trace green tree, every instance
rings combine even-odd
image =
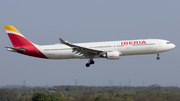
[[[50,94],[51,95],[47,95],[43,93],[38,92],[34,94],[32,98],[32,101],[63,101],[63,100],[59,98],[54,95]]]
[[[98,95],[95,99],[95,101],[102,101],[104,100],[100,97]]]
[[[51,101],[51,98],[50,97],[43,93],[38,92],[34,94],[32,98],[32,101]]]
[[[61,92],[52,92],[54,93],[50,93],[56,96],[57,97],[64,98],[64,94]]]
[[[17,99],[17,95],[13,90],[7,89],[0,89],[0,101],[15,101]]]
[[[130,98],[126,98],[126,99],[121,100],[123,101],[134,101],[134,100]]]

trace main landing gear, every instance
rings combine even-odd
[[[157,54],[157,58],[155,59],[159,60],[160,59],[159,54]]]
[[[89,67],[90,65],[96,63],[92,60],[94,59],[90,59],[88,62],[87,64],[86,62],[86,67]]]

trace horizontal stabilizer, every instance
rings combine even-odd
[[[7,50],[13,52],[17,52],[21,53],[25,52],[25,49],[24,48],[16,49],[18,48],[8,47],[5,46],[6,49],[7,47]]]

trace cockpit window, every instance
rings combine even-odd
[[[171,44],[171,42],[167,42],[167,44]]]

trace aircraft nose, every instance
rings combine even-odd
[[[171,49],[175,48],[175,44],[171,43],[172,44],[167,44],[169,45],[165,48],[168,50],[172,50]]]
[[[176,47],[175,44],[172,44],[172,49]]]

